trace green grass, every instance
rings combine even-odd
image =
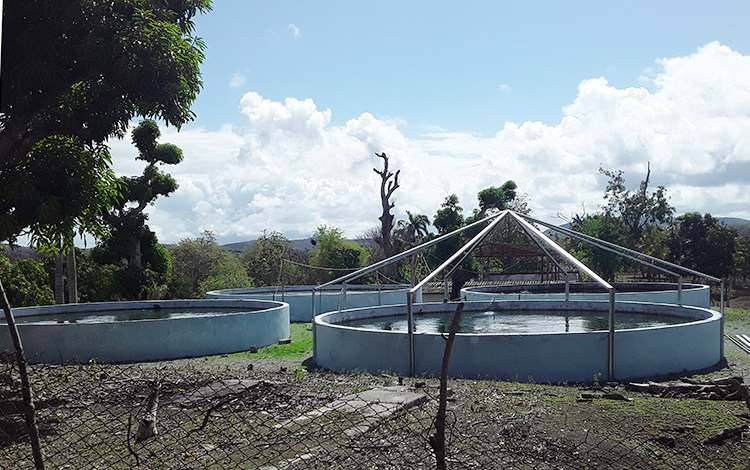
[[[735,308],[727,308],[724,312],[726,319],[750,319],[750,310]]]
[[[230,357],[236,357],[260,359],[265,358],[295,358],[307,356],[312,354],[313,346],[313,338],[312,331],[307,331],[311,324],[291,323],[291,343],[286,345],[280,345],[278,344],[259,349],[257,353],[242,352],[230,355]]]

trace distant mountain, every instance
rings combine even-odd
[[[718,217],[718,220],[726,225],[735,227],[740,226],[750,225],[750,220],[740,218],[724,217]]]
[[[249,246],[256,241],[254,240],[250,240],[248,241],[238,242],[222,245],[225,249],[226,248],[231,251],[243,251]],[[295,244],[294,249],[301,251],[305,251],[312,248],[313,246],[310,241],[310,238],[304,238],[306,239],[291,240]]]
[[[238,242],[222,245],[225,248],[231,251],[243,251],[254,243],[255,240],[250,240],[248,241]],[[304,239],[291,240],[295,245],[295,249],[303,252],[313,248],[314,246],[311,242],[311,238],[306,238]],[[352,241],[366,248],[375,243],[371,239],[352,239]]]

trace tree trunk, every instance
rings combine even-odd
[[[67,271],[68,293],[68,303],[78,303],[77,290],[77,270],[75,254],[75,249],[71,249],[67,256]]]
[[[448,337],[443,336],[446,342],[441,369],[440,382],[439,403],[438,412],[435,419],[435,434],[429,437],[429,443],[433,450],[436,456],[437,470],[446,470],[445,436],[447,397],[447,389],[448,371],[453,344],[459,327],[460,321],[465,303],[459,303],[454,314]]]
[[[65,302],[64,286],[63,271],[63,254],[58,254],[55,259],[54,289],[55,303],[58,304],[64,304]]]
[[[374,169],[375,172],[381,176],[380,194],[382,210],[382,214],[379,219],[381,222],[381,238],[382,236],[381,246],[387,259],[393,254],[392,252],[391,233],[393,229],[393,221],[394,217],[389,211],[396,205],[390,199],[394,192],[399,186],[398,178],[401,170],[397,170],[395,174],[389,171],[389,162],[388,157],[385,153],[375,154],[384,160],[384,166],[383,170]]]

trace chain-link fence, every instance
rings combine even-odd
[[[278,367],[278,371],[215,371],[170,363],[129,365],[34,365],[30,369],[45,463],[47,469],[317,469],[384,469],[435,468],[435,458],[429,443],[437,408],[437,387],[435,379],[407,379],[409,387],[399,387],[399,377],[335,373]],[[705,402],[698,406],[709,414],[696,416],[694,409],[672,400],[665,411],[667,399],[645,398],[638,402],[604,399],[571,387],[554,388],[483,381],[452,380],[446,444],[448,468],[475,469],[620,469],[749,468],[750,448],[743,438],[749,418],[743,402]],[[13,357],[9,356],[0,365],[0,469],[34,469],[24,417],[20,383]],[[719,444],[707,444],[704,437],[722,428],[728,435]],[[710,430],[703,428],[706,420],[715,420]],[[151,425],[155,425],[156,435],[150,437]]]

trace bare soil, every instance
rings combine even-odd
[[[50,468],[266,468],[268,462],[288,468],[433,468],[434,462],[428,441],[437,407],[439,381],[432,377],[407,378],[387,374],[337,373],[315,368],[311,357],[267,358],[221,356],[134,365],[32,366],[42,438]],[[750,435],[744,426],[750,424],[750,410],[745,402],[686,398],[661,398],[628,390],[621,383],[547,384],[451,379],[449,383],[447,446],[450,468],[589,469],[665,469],[747,468],[750,457]],[[424,404],[352,436],[348,433],[364,425],[352,416],[334,416],[291,428],[284,424],[343,397],[372,387],[405,384],[432,398]],[[32,468],[19,409],[18,384],[9,372],[0,386],[0,468]],[[726,340],[724,361],[707,370],[695,371],[682,378],[705,381],[737,376],[750,385],[750,356]],[[159,437],[128,447],[148,396],[154,375],[160,377]],[[728,310],[725,334],[750,334],[750,311]],[[730,429],[740,429],[719,445],[705,444],[706,440]],[[186,402],[186,398],[217,386],[215,394],[202,395],[197,402]],[[679,381],[679,376],[650,378],[659,381]],[[314,455],[307,461],[294,460],[301,455]]]

